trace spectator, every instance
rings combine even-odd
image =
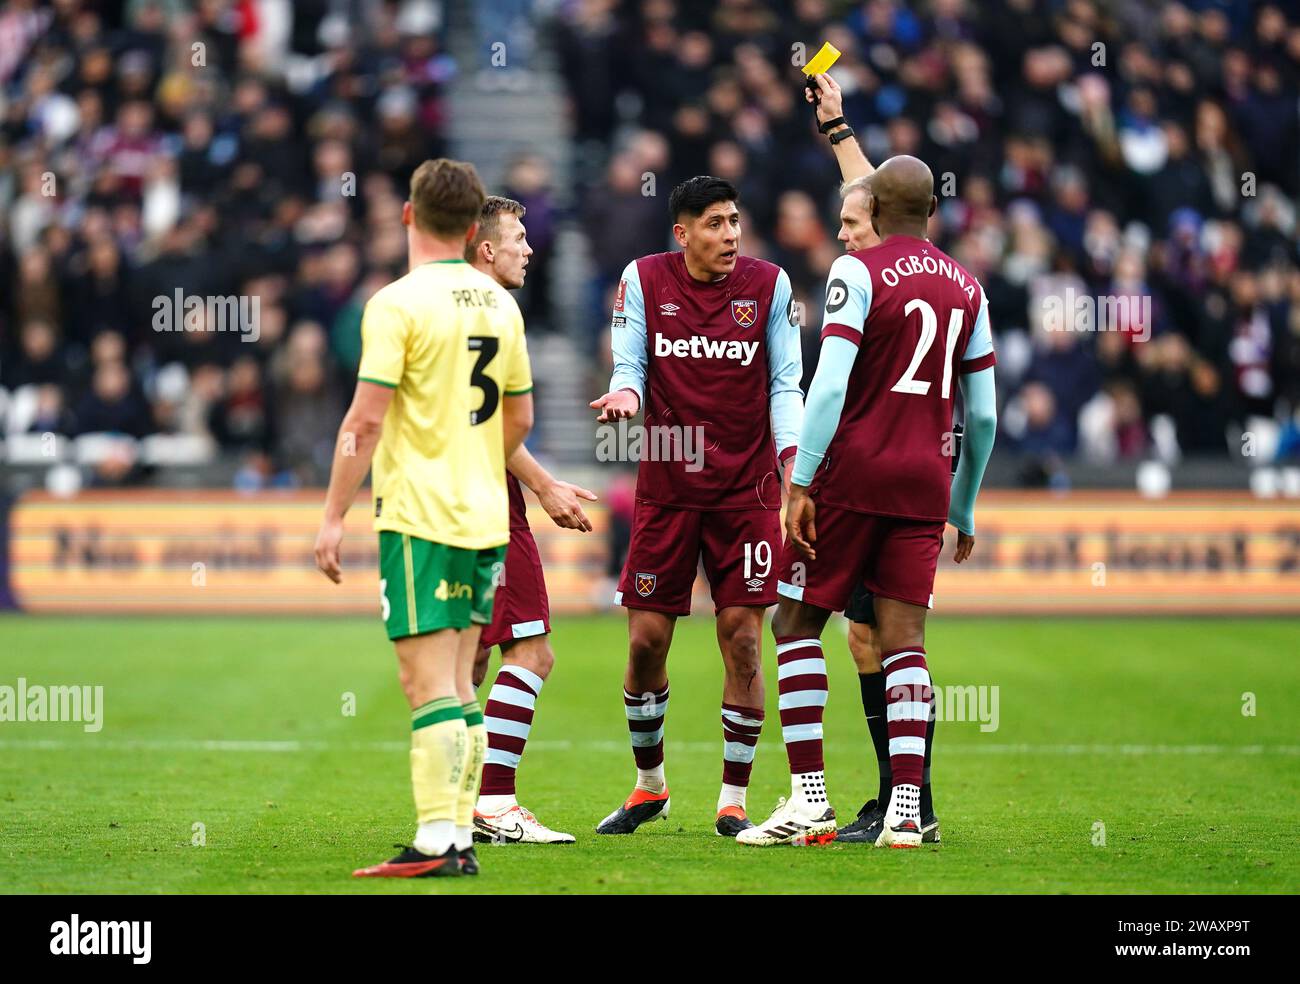
[[[324,343],[322,338],[313,338],[310,350],[293,351],[276,402],[277,425],[274,458],[278,468],[289,473],[296,484],[318,485],[327,482],[337,434],[337,422],[343,411],[342,395],[328,375],[323,352],[314,347]],[[319,336],[319,328],[313,324],[310,329]],[[290,339],[291,351],[296,341]]]
[[[544,331],[553,327],[551,304],[551,265],[556,235],[556,208],[549,165],[541,156],[530,154],[516,159],[507,171],[502,194],[523,204],[527,210],[524,220],[529,244],[533,251],[529,259],[525,284],[517,299],[529,330]]]
[[[1055,457],[1073,453],[1076,443],[1073,425],[1067,414],[1063,412],[1051,389],[1043,383],[1031,382],[1022,389],[1019,395],[1019,414],[1013,414],[1010,428],[1015,448],[1021,455],[1034,458]]]
[[[91,391],[84,395],[73,411],[71,432],[73,436],[95,433],[109,433],[141,438],[154,430],[148,404],[134,388],[131,375],[125,364],[118,359],[105,360],[94,369]]]
[[[17,358],[12,360],[7,372],[0,378],[6,388],[13,389],[29,385],[61,387],[67,380],[68,372],[62,358],[57,333],[48,321],[33,319],[23,324],[20,336],[20,353]]]
[[[223,449],[236,454],[252,452],[269,453],[273,445],[274,436],[272,415],[263,385],[262,368],[252,355],[239,357],[230,368],[224,394],[212,407],[208,428]]]

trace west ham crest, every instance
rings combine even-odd
[[[635,576],[635,585],[637,593],[642,597],[647,597],[651,595],[655,588],[657,580],[657,575],[653,573],[646,573],[638,572]]]
[[[733,319],[740,327],[745,328],[753,326],[756,320],[756,314],[757,308],[755,300],[731,300],[731,312]]]

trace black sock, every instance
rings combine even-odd
[[[881,671],[868,674],[859,674],[863,707],[875,752],[880,776],[879,783],[878,801],[882,810],[887,807],[892,791],[892,774],[890,762],[888,726],[886,714],[885,674]]]
[[[925,750],[919,810],[922,817],[927,817],[933,813],[933,807],[930,778],[931,774],[931,758],[936,722],[934,689],[932,680],[932,695],[930,705],[931,712],[927,727],[925,742]]]

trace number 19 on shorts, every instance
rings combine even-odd
[[[744,558],[744,564],[743,577],[747,580],[754,578],[764,579],[770,574],[772,565],[772,549],[769,541],[750,541],[743,544]]]

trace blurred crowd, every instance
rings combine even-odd
[[[16,1],[0,8],[0,422],[5,433],[188,435],[237,461],[242,487],[323,482],[359,358],[361,309],[374,290],[406,271],[406,245],[400,215],[410,173],[420,161],[445,152],[446,88],[456,66],[442,48],[442,8],[434,2],[377,3],[324,0],[130,0],[124,3]],[[175,331],[159,331],[158,312],[178,293],[184,298],[256,298],[256,323],[208,324],[206,308]],[[139,479],[141,467],[102,469],[101,480]]]
[[[358,361],[360,311],[371,293],[406,269],[400,208],[413,166],[447,150],[450,85],[527,90],[532,72],[560,70],[574,150],[564,189],[540,154],[511,160],[501,192],[524,201],[534,256],[522,302],[531,332],[564,328],[595,353],[621,268],[631,258],[670,247],[667,195],[675,181],[704,171],[729,178],[741,189],[746,251],[783,265],[805,310],[806,373],[812,378],[825,273],[837,254],[838,169],[801,93],[799,67],[827,39],[844,53],[833,73],[845,91],[845,112],[872,161],[911,152],[931,163],[941,197],[931,236],[981,278],[991,303],[1002,408],[998,453],[1019,456],[1024,483],[1051,482],[1071,459],[1105,463],[1196,455],[1269,459],[1300,455],[1300,266],[1296,222],[1300,193],[1300,11],[1283,3],[1050,0],[716,0],[520,0],[462,5],[479,48],[499,34],[515,47],[509,70],[494,75],[482,51],[460,70],[447,50],[447,0],[11,0],[0,8],[0,434],[183,435],[236,462],[242,487],[321,483]],[[557,312],[551,274],[557,230],[567,225],[585,236],[593,276],[579,318]],[[157,331],[159,298],[256,297],[257,324],[214,324],[200,311],[187,331]],[[1071,331],[1052,300],[1098,297],[1149,299],[1149,316],[1100,331]],[[139,480],[148,462],[118,462],[100,480]]]
[[[659,174],[660,189],[699,171],[723,175],[741,188],[746,251],[783,265],[808,311],[819,312],[825,273],[837,254],[838,169],[799,92],[799,67],[828,39],[844,54],[832,72],[845,91],[845,113],[872,161],[907,152],[931,164],[941,202],[930,235],[980,278],[987,291],[999,354],[1002,433],[996,455],[1019,455],[1025,484],[1055,481],[1071,457],[1103,463],[1200,455],[1268,460],[1300,454],[1300,263],[1295,219],[1300,193],[1300,11],[1292,5],[1225,0],[1176,3],[1076,0],[870,0],[866,2],[727,0],[705,5],[666,0],[582,0],[566,8],[558,43],[585,161],[607,160],[600,175],[587,168],[586,216],[602,304],[627,258],[666,247],[665,192],[644,194],[645,175]],[[1103,297],[1147,302],[1096,331],[1060,312],[1062,300]],[[819,320],[815,312],[804,326],[807,379],[815,364]]]

